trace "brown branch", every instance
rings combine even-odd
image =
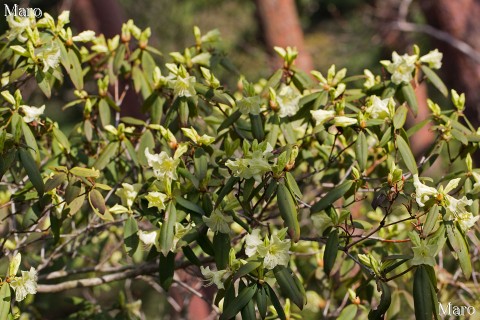
[[[129,278],[134,278],[141,275],[149,275],[154,273],[158,271],[158,265],[155,263],[151,263],[142,265],[132,269],[121,272],[105,275],[103,276],[85,279],[72,280],[56,284],[38,284],[37,291],[41,293],[46,293],[59,292],[71,289],[98,286],[104,284]]]

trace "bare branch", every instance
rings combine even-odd
[[[92,278],[84,279],[72,280],[64,282],[57,284],[38,284],[37,291],[41,293],[46,293],[59,292],[71,289],[78,288],[97,286],[104,284],[129,278],[134,278],[141,275],[149,275],[154,273],[158,271],[158,265],[154,263],[148,263],[150,264],[141,265],[136,268],[120,272]]]

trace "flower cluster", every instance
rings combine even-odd
[[[282,229],[276,234],[271,235],[271,237],[266,237],[262,240],[259,229],[254,229],[251,234],[248,234],[245,238],[245,246],[246,244],[245,252],[248,257],[252,257],[255,256],[263,259],[263,264],[266,269],[273,269],[275,266],[280,265],[287,266],[290,259],[289,251],[291,244],[289,240],[284,240],[286,229]]]
[[[459,185],[460,178],[457,178],[450,181],[445,187],[441,186],[437,189],[426,185],[420,182],[418,175],[413,176],[417,204],[421,207],[423,207],[431,201],[436,201],[447,210],[446,219],[453,215],[453,220],[457,221],[464,232],[468,231],[478,220],[480,216],[473,216],[473,214],[467,210],[466,206],[472,206],[473,201],[464,197],[457,199],[450,195],[448,193],[454,190]]]
[[[268,172],[272,170],[272,168],[268,161],[269,158],[273,149],[271,145],[267,142],[262,142],[261,144],[252,144],[252,152],[248,152],[245,147],[243,151],[247,151],[243,158],[238,159],[234,160],[228,160],[225,165],[231,170],[234,176],[239,177],[243,179],[248,179],[253,178],[257,181],[261,181],[263,175]]]

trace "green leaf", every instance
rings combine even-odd
[[[402,136],[398,135],[397,134],[396,138],[398,149],[403,160],[404,161],[407,168],[412,174],[418,174],[418,171],[416,162],[411,150],[408,144],[403,138]]]
[[[290,268],[281,265],[277,265],[273,270],[276,279],[284,296],[288,298],[296,305],[302,310],[305,303],[305,295],[304,291],[300,288],[295,280],[296,277],[299,283],[299,281],[295,274],[294,274]]]
[[[94,189],[93,189],[88,193],[89,201],[90,203],[92,208],[97,211],[100,215],[104,215],[106,213],[107,209],[106,205],[105,204],[105,200],[103,196],[98,190]]]
[[[40,162],[40,155],[37,143],[35,138],[29,126],[22,120],[21,122],[22,124],[22,128],[23,134],[25,141],[29,148],[29,151],[37,164],[41,163]]]
[[[217,199],[215,203],[215,206],[218,206],[224,198],[227,195],[232,191],[235,185],[236,184],[237,184],[240,179],[239,177],[235,177],[233,176],[229,178],[226,183],[222,188],[219,193]]]
[[[70,149],[71,147],[70,143],[68,139],[63,132],[59,129],[55,127],[53,127],[53,135],[54,137],[58,142],[67,152],[68,153],[70,153]]]
[[[105,127],[105,126],[110,124],[111,120],[111,114],[110,107],[106,101],[105,99],[101,99],[99,103],[99,113],[102,126]]]
[[[391,292],[389,287],[385,282],[381,281],[379,281],[378,285],[379,289],[382,293],[381,295],[380,302],[376,308],[377,309],[373,309],[369,312],[368,319],[371,320],[383,320],[385,315],[385,314],[390,306],[391,302]]]
[[[431,69],[427,66],[423,65],[420,67],[427,77],[436,88],[441,92],[443,96],[447,97],[448,95],[448,89],[438,75]]]
[[[434,313],[435,308],[433,304],[434,299],[437,299],[432,296],[432,284],[429,278],[428,272],[423,265],[417,267],[414,275],[413,292],[414,303],[415,309],[415,314],[416,320],[431,320]]]
[[[78,167],[74,167],[68,171],[74,175],[79,177],[92,178],[97,178],[101,175],[100,174],[99,170],[90,169],[88,168]]]
[[[445,223],[447,233],[447,237],[450,244],[454,251],[457,255],[463,272],[466,278],[469,279],[471,275],[472,271],[472,266],[469,252],[467,243],[465,237],[462,232],[455,223],[448,222],[450,223]]]
[[[124,61],[126,49],[126,45],[125,44],[120,44],[115,52],[115,54],[113,62],[113,70],[114,74],[118,74]]]
[[[62,184],[65,181],[67,177],[65,173],[57,173],[45,183],[45,191],[47,192],[56,188]]]
[[[403,104],[399,107],[398,107],[393,118],[393,124],[395,129],[398,129],[403,127],[406,121],[407,116],[408,112],[408,108],[404,105]]]
[[[4,282],[1,286],[0,291],[0,320],[7,320],[9,316],[10,312],[11,302],[11,294],[10,287],[8,283]]]
[[[81,185],[79,181],[75,181],[71,180],[66,188],[65,193],[65,199],[68,205],[69,204],[74,200],[74,199],[78,197],[81,191]]]
[[[365,170],[367,162],[368,156],[368,146],[367,142],[366,137],[363,131],[361,131],[358,135],[357,140],[355,144],[355,152],[361,171]]]
[[[30,180],[40,196],[42,196],[44,192],[45,188],[44,183],[39,170],[30,152],[23,148],[19,148],[18,151],[20,160]]]
[[[68,65],[64,66],[72,81],[74,85],[77,90],[82,90],[84,86],[83,77],[83,69],[82,69],[80,61],[76,53],[72,49],[68,49]]]
[[[267,293],[267,289],[264,285],[260,286],[256,293],[255,298],[260,317],[261,319],[265,319],[267,311],[267,297],[268,299]]]
[[[201,181],[205,179],[207,175],[208,165],[208,157],[206,153],[202,148],[198,148],[195,152],[194,157],[194,161],[195,175],[199,181]]]
[[[197,204],[190,201],[186,199],[181,196],[176,196],[175,199],[176,203],[181,206],[185,210],[190,213],[195,214],[202,216],[205,216],[206,214],[202,207]]]
[[[257,319],[256,316],[254,300],[252,299],[250,300],[249,300],[244,308],[242,308],[241,312],[242,320],[255,320]]]
[[[231,241],[229,235],[221,232],[217,232],[213,237],[213,246],[215,255],[214,256],[217,267],[217,270],[223,270],[227,268],[229,263],[229,254],[231,246]]]
[[[148,163],[147,159],[145,155],[145,150],[147,147],[151,153],[155,145],[154,139],[153,135],[151,131],[147,129],[143,134],[140,139],[139,141],[139,145],[137,154],[140,164],[144,166],[148,165]]]
[[[423,225],[423,234],[425,237],[429,235],[434,229],[438,221],[439,215],[439,206],[435,203],[430,209],[426,216],[425,222]]]
[[[229,128],[233,124],[240,118],[241,114],[242,113],[238,110],[234,112],[229,116],[224,121],[219,127],[217,130],[218,133],[224,129]]]
[[[165,217],[160,230],[160,245],[161,251],[163,255],[167,255],[169,251],[173,248],[174,228],[176,222],[177,216],[176,209],[173,202],[169,202],[165,211]]]
[[[126,220],[124,228],[124,241],[125,249],[127,253],[129,256],[133,256],[137,249],[140,241],[138,235],[138,228],[137,221],[131,216]]]
[[[266,293],[270,300],[277,313],[279,319],[282,320],[286,320],[286,316],[283,308],[275,292],[271,286],[266,282],[264,283],[267,287]]]
[[[118,150],[119,144],[118,142],[114,142],[109,144],[103,149],[98,158],[95,162],[92,167],[98,170],[102,170],[109,164],[111,160],[115,155]]]
[[[350,304],[342,310],[342,311],[338,317],[337,320],[354,320],[358,311],[358,306],[354,304]]]
[[[265,135],[262,118],[261,115],[255,115],[249,114],[249,115],[251,122],[251,128],[253,136],[256,139],[260,142],[264,140],[265,136]]]
[[[249,261],[245,264],[240,267],[234,275],[233,279],[235,280],[240,278],[246,275],[255,270],[262,265],[262,261],[260,260],[252,260],[254,261]]]
[[[311,207],[311,213],[314,213],[319,212],[325,209],[329,206],[333,204],[334,202],[340,198],[348,191],[349,191],[353,184],[353,181],[347,180],[340,185],[335,188],[331,190],[318,202]]]
[[[51,98],[51,85],[50,81],[52,78],[51,74],[47,73],[43,73],[42,71],[37,71],[35,75],[35,78],[39,87],[44,94],[47,98]]]
[[[248,302],[252,300],[257,290],[257,284],[251,284],[250,286],[246,287],[239,291],[238,296],[233,299],[228,305],[224,306],[224,311],[221,315],[219,319],[221,320],[225,320],[233,318],[246,306]]]
[[[338,231],[335,229],[330,232],[325,248],[324,257],[324,271],[327,276],[329,276],[331,272],[336,260],[339,242],[339,238]]]
[[[162,254],[160,254],[159,263],[159,278],[161,287],[165,290],[168,291],[170,287],[173,282],[175,267],[175,253],[173,252],[167,252],[169,253],[165,256]]]
[[[411,109],[414,115],[417,116],[418,112],[418,104],[414,89],[410,83],[406,84],[402,84],[401,90],[403,97]]]
[[[290,172],[286,172],[285,175],[286,180],[288,188],[292,193],[300,199],[303,197],[303,196],[294,177]]]
[[[286,186],[284,180],[278,184],[277,195],[277,201],[281,216],[284,221],[284,223],[288,228],[288,233],[290,237],[294,242],[298,242],[300,238],[300,228],[298,220],[296,204],[290,192]]]

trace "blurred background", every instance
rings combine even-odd
[[[2,4],[38,7],[56,17],[62,10],[70,10],[73,33],[88,29],[113,37],[120,32],[122,23],[132,18],[141,29],[150,27],[152,31],[151,45],[162,51],[163,57],[158,60],[159,65],[170,61],[168,53],[174,51],[183,51],[184,47],[194,45],[193,26],[199,26],[203,33],[212,29],[219,29],[223,40],[223,48],[239,71],[250,82],[270,75],[273,69],[281,66],[272,49],[273,46],[295,46],[301,51],[296,65],[306,71],[315,69],[324,73],[334,63],[338,68],[347,67],[349,75],[362,74],[364,69],[369,69],[378,74],[383,72],[379,63],[381,59],[391,59],[391,51],[412,53],[412,45],[417,43],[423,55],[435,47],[444,53],[443,66],[440,73],[447,86],[467,95],[467,116],[474,126],[480,127],[478,107],[480,102],[480,2],[476,0],[250,0],[56,0],[7,1],[3,0]],[[50,310],[49,319],[57,318],[64,319],[64,315],[74,309],[97,308],[96,297],[102,297],[102,302],[111,301],[112,308],[119,302],[119,292],[126,292],[127,296],[120,295],[120,300],[133,301],[140,296],[142,300],[142,313],[146,319],[160,319],[165,314],[180,318],[173,310],[184,307],[175,303],[181,299],[167,300],[166,295],[158,294],[159,287],[153,283],[151,287],[139,286],[133,281],[115,283],[107,287],[103,286],[83,292],[84,299],[76,300],[65,297],[65,301],[56,301],[56,309],[52,311],[50,299],[38,297],[36,304],[39,309]],[[69,121],[81,112],[72,108],[60,113],[62,105],[71,98],[72,90],[67,86],[49,104],[47,115],[60,123],[66,132],[69,127]],[[419,122],[427,114],[426,97],[428,91],[433,100],[446,108],[450,107],[449,101],[424,84],[416,89],[420,104]],[[429,142],[431,138],[426,131],[411,142],[418,154]],[[238,74],[226,73],[219,75],[231,90],[235,90]],[[202,306],[192,302],[190,308],[196,310],[197,319],[203,319]],[[0,19],[0,33],[4,32],[7,26],[5,19]],[[85,319],[80,312],[70,315],[69,319]],[[32,95],[31,100],[40,102],[44,100],[43,95]],[[135,310],[139,305],[132,305],[130,310]]]

